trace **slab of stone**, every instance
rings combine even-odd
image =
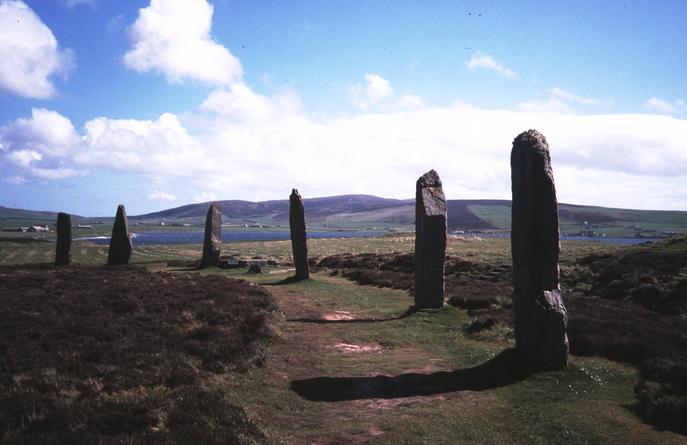
[[[416,227],[415,250],[415,307],[419,309],[426,308],[439,308],[443,306],[444,302],[445,284],[444,271],[447,231],[447,209],[441,181],[436,171],[431,170],[418,179],[416,185]]]
[[[59,212],[57,218],[57,224],[56,228],[57,232],[56,253],[55,258],[55,265],[59,266],[62,265],[67,265],[71,263],[72,227],[71,216],[70,214]]]
[[[117,211],[113,227],[108,254],[108,265],[124,265],[129,263],[129,261],[132,249],[132,243],[128,228],[128,221],[124,205],[119,205]]]
[[[553,172],[551,166],[549,148],[545,137],[534,129],[521,133],[514,141],[511,156],[512,182],[512,229],[511,240],[514,281],[513,301],[515,325],[516,349],[524,355],[532,367],[539,370],[560,369],[567,365],[569,345],[567,335],[567,312],[561,295],[559,271],[559,254],[560,250],[558,209]]]
[[[208,210],[206,218],[203,249],[203,254],[201,262],[202,266],[218,265],[221,249],[221,222],[222,224],[220,204],[216,203],[212,203]]]
[[[309,271],[307,245],[307,241],[304,206],[300,195],[296,189],[292,189],[290,197],[290,230],[292,246],[293,260],[296,271],[295,278],[299,280],[309,279]]]

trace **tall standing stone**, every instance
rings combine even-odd
[[[415,250],[415,308],[439,308],[443,306],[445,289],[444,270],[445,254],[446,250],[447,214],[446,200],[442,188],[442,183],[436,171],[432,169],[418,179],[416,185],[416,227]]]
[[[296,270],[295,278],[299,280],[309,279],[309,272],[306,231],[304,205],[301,197],[296,189],[292,189],[290,197],[290,228],[294,266]]]
[[[121,265],[128,264],[130,257],[132,248],[132,244],[128,229],[128,220],[126,214],[124,205],[119,205],[117,211],[113,227],[108,254],[108,265]]]
[[[558,210],[553,173],[551,167],[549,149],[545,136],[534,130],[521,133],[514,141],[511,156],[512,180],[512,229],[511,240],[514,280],[513,304],[514,308],[516,347],[527,359],[531,366],[540,370],[564,368],[567,364],[568,353],[567,324],[567,312],[561,295],[558,264],[560,250]]]
[[[208,210],[206,218],[203,251],[201,266],[217,265],[219,261],[221,246],[221,230],[222,218],[220,207],[218,203],[212,203]]]
[[[59,212],[57,218],[57,239],[56,246],[55,265],[59,266],[62,265],[67,265],[71,263],[71,252],[72,236],[71,229],[72,227],[70,214]]]

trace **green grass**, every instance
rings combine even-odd
[[[481,364],[513,345],[500,336],[476,338],[463,333],[470,320],[466,312],[450,306],[437,311],[419,312],[396,320],[412,303],[412,297],[402,291],[357,285],[347,280],[317,272],[310,281],[266,287],[277,299],[281,312],[276,321],[277,336],[265,366],[240,374],[220,375],[206,383],[208,389],[226,394],[234,404],[242,405],[273,443],[357,443],[418,444],[492,443],[563,444],[684,444],[684,436],[657,431],[642,423],[631,409],[636,372],[634,368],[600,358],[571,357],[567,370],[541,373],[509,385],[480,391],[455,391],[426,396],[317,402],[302,398],[289,387],[293,381],[323,377],[367,377],[379,375],[397,376],[411,372],[423,374],[464,369]],[[309,256],[326,256],[338,253],[411,252],[415,244],[412,236],[374,238],[309,240]],[[447,254],[492,265],[510,264],[510,242],[506,239],[448,240]],[[136,246],[131,260],[154,270],[175,270],[165,264],[170,260],[191,260],[201,258],[200,245]],[[0,242],[0,264],[52,261],[54,244]],[[290,241],[224,243],[222,253],[279,258],[287,267],[291,254]],[[562,242],[562,267],[587,254],[621,250],[629,247],[587,242]],[[248,275],[242,270],[204,269],[202,273],[244,278],[260,284],[274,284],[292,274],[281,266],[267,268],[268,274]],[[106,259],[107,247],[75,242],[73,262],[84,264],[102,263]],[[294,319],[320,319],[336,314],[358,319],[391,319],[367,323],[307,323]],[[369,352],[343,352],[341,344],[373,347]]]
[[[316,273],[311,281],[269,288],[276,295],[285,314],[279,325],[281,340],[275,345],[269,367],[250,372],[244,379],[218,383],[218,388],[234,391],[238,398],[247,402],[247,410],[260,424],[264,423],[271,438],[291,443],[350,441],[367,437],[374,443],[405,444],[428,443],[438,444],[475,443],[581,444],[610,443],[676,444],[684,442],[681,436],[654,430],[641,422],[629,408],[635,399],[632,390],[637,374],[633,368],[600,358],[572,357],[569,367],[563,371],[540,373],[512,385],[481,391],[456,391],[429,396],[394,399],[368,399],[333,402],[311,402],[290,391],[288,385],[291,380],[316,377],[362,377],[382,374],[392,376],[413,372],[426,374],[442,370],[462,369],[480,364],[513,344],[502,341],[483,342],[466,337],[462,330],[468,321],[466,312],[450,307],[434,312],[421,312],[402,319],[382,322],[320,325],[287,321],[304,311],[314,317],[345,311],[355,318],[394,317],[402,313],[412,301],[404,292],[355,285],[339,278]],[[353,345],[374,345],[382,348],[381,352],[342,353],[333,346],[342,343]]]
[[[323,257],[344,253],[405,253],[414,251],[414,238],[411,234],[373,238],[347,238],[313,239],[308,241],[309,257]],[[463,258],[467,260],[495,265],[502,264],[510,264],[510,239],[478,238],[465,240],[450,237],[447,244],[447,255]],[[54,258],[55,244],[48,242],[38,242],[25,238],[11,241],[4,237],[0,242],[0,264],[16,264],[52,262]],[[175,260],[192,260],[202,257],[201,244],[158,245],[149,245],[139,246],[134,243],[131,262],[135,264],[145,264],[150,265]],[[283,263],[289,263],[291,259],[291,241],[223,242],[222,255],[237,255],[250,258],[256,256],[276,259]],[[580,241],[562,241],[561,264],[566,264],[581,256],[593,253],[610,252],[625,248],[624,246]],[[108,246],[95,244],[85,241],[75,241],[72,247],[72,259],[75,264],[101,264],[106,261]]]

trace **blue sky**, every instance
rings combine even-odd
[[[194,0],[111,1],[97,0],[0,0],[0,205],[106,216],[123,202],[131,215],[211,199],[285,199],[294,186],[306,197],[359,193],[401,198],[413,197],[416,177],[433,167],[440,173],[448,198],[510,198],[509,151],[514,136],[532,127],[549,138],[559,201],[620,207],[687,210],[687,50],[685,2],[593,1],[529,2],[387,1],[293,2],[274,1]]]

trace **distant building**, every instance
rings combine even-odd
[[[78,224],[77,227],[79,229],[92,229],[92,225]]]

